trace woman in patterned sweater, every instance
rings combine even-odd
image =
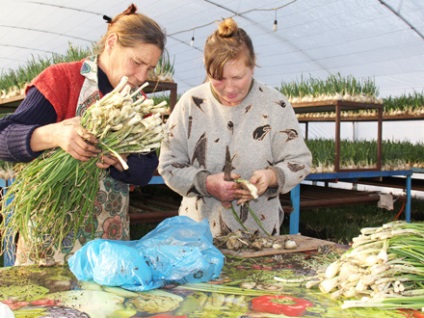
[[[222,21],[216,31],[207,39],[204,50],[204,59],[208,80],[203,84],[188,91],[182,96],[171,114],[167,123],[168,135],[162,144],[159,160],[159,171],[168,186],[183,197],[179,211],[179,215],[186,215],[196,220],[208,219],[214,236],[225,235],[242,227],[232,214],[230,207],[234,207],[236,212],[246,228],[251,232],[262,231],[248,211],[248,204],[260,219],[266,231],[278,236],[284,215],[279,199],[279,194],[288,192],[308,175],[312,157],[300,133],[299,124],[292,107],[285,96],[278,91],[254,79],[254,69],[256,65],[256,57],[251,39],[243,29],[239,28],[234,20],[230,18]],[[231,153],[232,179],[240,177],[248,180],[257,187],[259,196],[256,200],[236,182],[224,180],[223,172],[227,145]]]

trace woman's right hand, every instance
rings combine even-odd
[[[34,130],[34,132],[31,138],[31,149],[36,152],[57,147],[61,148],[72,156],[77,160],[86,161],[94,157],[97,157],[101,150],[96,145],[98,142],[96,138],[80,125],[80,117],[76,117],[67,119],[58,123],[42,126]]]
[[[209,194],[219,200],[225,208],[229,208],[231,205],[231,201],[235,200],[235,191],[241,187],[235,182],[224,180],[224,173],[219,173],[217,174],[213,174],[209,175],[206,179],[206,188]],[[236,179],[241,177],[237,174],[232,173],[231,175],[232,179]]]
[[[58,146],[70,154],[75,158],[82,161],[86,161],[93,157],[97,157],[97,156],[101,151],[96,145],[99,141],[84,128],[80,125],[80,117],[75,117],[70,119],[65,120],[59,123],[61,126],[58,132],[57,138],[56,138]]]

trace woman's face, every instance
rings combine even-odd
[[[230,106],[236,106],[240,104],[249,92],[253,76],[253,69],[245,64],[244,58],[241,58],[229,61],[224,65],[223,72],[223,76],[222,80],[217,80],[210,77],[211,84],[215,93],[223,105]]]
[[[105,71],[112,86],[116,87],[123,76],[128,76],[128,84],[134,88],[139,86],[144,83],[147,79],[148,72],[154,68],[158,62],[162,52],[156,45],[143,43],[136,44],[134,47],[124,47],[120,45],[115,34],[112,34],[108,39],[106,43],[105,50],[100,57],[102,69]],[[104,54],[106,54],[106,58],[104,58]]]

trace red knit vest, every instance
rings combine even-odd
[[[35,86],[46,98],[53,106],[57,115],[57,122],[59,122],[69,118],[75,117],[76,109],[81,89],[85,79],[80,73],[84,60],[76,62],[55,64],[55,65],[50,66],[37,76],[26,89],[27,91],[31,86]]]

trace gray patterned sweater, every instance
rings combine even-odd
[[[168,186],[183,197],[178,214],[188,216],[198,221],[208,218],[213,236],[224,235],[241,228],[230,210],[223,207],[219,201],[208,194],[205,187],[205,181],[207,174],[222,173],[225,161],[225,148],[229,145],[234,172],[240,174],[243,179],[249,179],[255,170],[271,168],[277,173],[278,187],[270,188],[258,199],[250,201],[250,207],[262,221],[264,228],[274,235],[278,235],[284,214],[278,197],[278,193],[287,193],[307,176],[312,157],[299,131],[299,124],[292,107],[285,96],[276,90],[255,80],[252,89],[240,105],[231,107],[220,104],[213,95],[209,83],[203,84],[188,91],[182,96],[172,112],[167,122],[168,135],[162,143],[159,161],[159,172]],[[235,200],[232,204],[246,227],[252,232],[260,229],[248,211],[247,206],[237,206]]]

